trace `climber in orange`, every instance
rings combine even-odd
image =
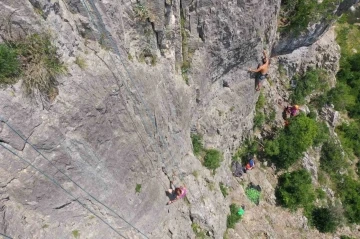
[[[270,61],[268,56],[266,52],[266,50],[264,50],[263,53],[262,63],[263,63],[260,67],[260,64],[256,70],[249,69],[250,72],[259,73],[260,73],[256,78],[256,79],[258,82],[256,88],[257,92],[258,90],[259,92],[262,81],[266,78],[269,67]]]
[[[298,105],[294,105],[294,106],[289,107],[291,106],[289,106],[285,108],[286,112],[290,114],[290,117],[293,117],[299,114],[299,107]]]

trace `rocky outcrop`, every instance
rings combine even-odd
[[[295,33],[286,33],[279,37],[277,42],[274,47],[272,52],[274,56],[288,54],[297,49],[301,47],[308,46],[312,45],[314,43],[324,35],[329,29],[333,24],[335,20],[329,20],[325,18],[320,21],[315,23],[310,24],[307,29],[299,34]],[[336,8],[333,14],[340,16],[350,8],[350,7],[358,2],[358,0],[343,0]]]

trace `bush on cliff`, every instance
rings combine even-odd
[[[275,163],[278,168],[287,168],[297,161],[310,146],[313,145],[315,139],[319,132],[318,126],[315,120],[302,114],[293,118],[289,121],[289,125],[280,131],[278,136],[272,142],[266,141],[264,150],[268,157]]]

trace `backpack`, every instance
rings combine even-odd
[[[235,177],[241,177],[245,171],[245,170],[238,161],[233,161],[231,164],[231,166],[232,172]]]

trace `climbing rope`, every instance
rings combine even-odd
[[[1,236],[7,239],[14,239],[4,234],[0,233]]]
[[[110,33],[106,29],[101,16],[97,9],[93,0],[88,0],[91,6],[95,13],[96,17],[98,20],[101,34],[106,36],[110,42],[112,48],[115,53],[119,58],[121,64],[125,70],[127,74],[128,78],[135,89],[135,92],[137,92],[140,99],[141,103],[145,108],[145,112],[148,117],[152,122],[153,125],[156,129],[156,123],[154,119],[149,112],[150,112],[149,108],[143,98],[138,92],[140,92],[137,87],[133,79],[134,78],[130,73],[124,62],[123,58],[120,53],[119,49],[116,44]],[[172,167],[176,166],[179,172],[180,170],[179,165],[175,164],[174,157],[169,149],[168,142],[166,144],[160,131],[158,131],[160,140],[162,144],[166,147],[166,151],[169,152],[170,158],[172,158]],[[94,26],[96,25],[92,17],[89,9],[87,5],[84,0],[81,0],[81,2],[87,12],[91,22]],[[161,155],[161,159],[162,163],[166,166],[164,162],[165,158],[158,144],[156,144],[159,153],[156,155]],[[152,136],[147,129],[145,122],[140,113],[139,115],[141,121],[149,136],[152,137]],[[131,95],[131,92],[128,85],[123,80],[123,84],[127,90]],[[182,173],[178,177],[183,184],[185,185],[183,181],[184,177]],[[112,55],[110,53],[109,55],[114,65],[117,65]],[[192,193],[190,188],[186,188],[191,195]],[[116,67],[117,72],[122,75],[117,68]],[[117,80],[117,84],[120,85],[118,81]],[[173,177],[174,175],[176,173],[173,173]],[[201,191],[199,192],[203,195]]]
[[[45,173],[45,172],[38,168],[30,162],[17,154],[14,151],[7,147],[1,142],[0,141],[0,145],[5,149],[23,161],[34,169],[39,172],[47,178],[54,184],[59,187],[63,190],[71,197],[76,201],[83,207],[89,211],[91,213],[98,218],[115,232],[120,236],[123,238],[128,239],[124,236],[114,228],[107,222],[98,215],[87,206],[83,203],[70,192],[63,187],[59,182]]]
[[[99,27],[102,34],[106,36],[110,42],[111,47],[119,58],[120,61],[127,74],[128,78],[137,92],[140,92],[138,88],[133,79],[134,78],[126,66],[120,53],[119,49],[111,35],[106,29],[101,16],[97,9],[93,0],[88,0],[91,6],[94,11],[99,23]],[[151,120],[154,127],[156,128],[156,123],[150,112],[149,108],[142,96],[138,93],[138,96],[140,100],[142,105],[144,106],[146,114],[150,120]],[[157,132],[159,132],[159,136],[161,143],[165,146],[167,150],[165,151],[169,152],[170,158],[172,158],[172,165],[174,165],[174,158],[170,150],[168,145],[164,140],[162,135],[160,131]],[[89,9],[84,0],[81,0],[81,1],[85,8],[93,25],[96,25],[92,17]],[[163,156],[162,152],[157,144],[156,145],[159,149],[159,154],[157,155],[161,155],[163,159],[165,159],[164,154]],[[142,121],[145,128],[147,128],[145,124],[145,122],[140,114],[141,121]],[[130,90],[128,86],[124,81],[124,84],[128,91],[130,91]],[[114,64],[115,62],[111,54],[110,56]],[[164,165],[166,165],[163,160],[162,161]],[[117,68],[115,69],[119,72]],[[180,178],[181,180],[182,182],[182,178]],[[150,134],[148,133],[151,136]]]
[[[43,154],[32,144],[22,135],[11,125],[6,121],[5,121],[1,115],[0,116],[0,121],[4,123],[15,133],[26,143],[28,144],[38,153],[45,159],[55,168],[56,168],[58,172],[59,172],[63,175],[73,183],[85,193],[94,200],[102,205],[121,219],[127,224],[131,226],[133,228],[138,232],[147,238],[149,238],[137,228],[130,223],[125,219],[122,217],[112,209],[103,203],[98,199],[96,198],[77,183],[69,176],[60,169],[49,159]]]

